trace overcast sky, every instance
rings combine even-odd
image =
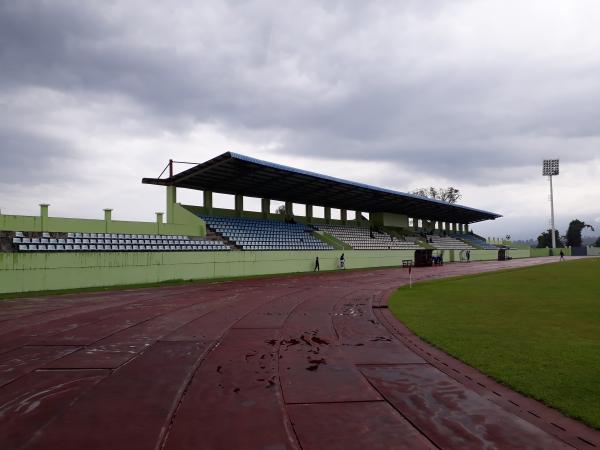
[[[463,195],[462,204],[503,214],[504,218],[473,226],[483,236],[534,237],[549,226],[548,182],[540,173],[543,158],[561,158],[561,175],[554,180],[557,223],[562,235],[573,217],[600,226],[600,4],[597,0],[401,1],[175,1],[46,1],[4,0],[0,2],[0,208],[4,214],[37,214],[41,202],[51,203],[50,215],[97,218],[105,207],[113,207],[115,219],[154,220],[154,212],[165,210],[163,188],[141,184],[141,178],[158,176],[168,159],[201,162],[229,150],[334,176],[404,191],[432,185],[458,187]],[[200,203],[200,192],[180,192],[182,202]],[[231,199],[217,198],[218,206],[232,206]]]

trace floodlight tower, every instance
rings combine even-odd
[[[550,192],[551,214],[551,229],[552,249],[556,248],[555,228],[554,219],[553,187],[552,181],[552,177],[559,174],[559,159],[551,159],[543,161],[543,176],[548,176],[550,185]]]

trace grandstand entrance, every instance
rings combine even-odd
[[[433,261],[432,256],[433,250],[429,249],[420,249],[415,251],[415,267],[429,267],[433,265]]]
[[[507,259],[506,250],[507,249],[501,249],[499,250],[498,251],[498,261],[504,261]]]

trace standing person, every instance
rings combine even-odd
[[[320,271],[319,259],[318,255],[315,260],[315,266],[313,271]]]
[[[340,267],[341,269],[345,269],[345,257],[343,252],[342,255],[340,257]]]
[[[470,261],[470,250],[468,250],[466,251],[466,255],[467,263],[471,262]]]
[[[562,249],[560,251],[560,260],[564,260],[564,253]]]

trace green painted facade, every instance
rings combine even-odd
[[[371,220],[375,226],[380,227],[408,228],[409,225],[408,216],[400,214],[382,212],[376,213],[371,213]]]
[[[313,270],[315,257],[319,255],[321,270],[338,270],[339,255],[345,252],[347,268],[398,267],[404,259],[414,259],[414,251],[360,251],[348,249],[348,245],[323,232],[318,236],[338,248],[334,251],[286,251],[174,252],[138,252],[34,253],[0,253],[0,293],[13,293],[163,282],[173,280],[194,280],[274,274],[306,272]],[[206,208],[176,203],[175,188],[167,190],[167,223],[163,223],[163,214],[158,212],[156,222],[121,221],[112,219],[112,210],[104,209],[104,219],[82,219],[51,217],[48,205],[40,205],[40,216],[0,215],[0,231],[113,233],[206,236],[206,224],[196,214],[207,214],[230,217],[240,216],[248,218],[282,220],[282,215],[268,213],[268,203],[263,201],[263,212],[242,211],[243,205],[238,199],[238,211],[212,207],[212,195],[205,193]],[[549,256],[549,249],[519,249],[509,251],[509,257]],[[408,219],[404,216],[384,213],[380,218],[382,222],[397,227],[408,226]],[[471,261],[496,260],[499,252],[493,250],[471,250]],[[341,220],[311,217],[307,217],[294,217],[300,223],[322,224],[326,222],[342,225],[346,214],[341,214]],[[445,250],[444,260],[451,262],[459,259],[459,252]],[[565,249],[565,254],[570,255],[570,249]]]
[[[226,252],[136,252],[102,253],[98,252],[80,253],[0,253],[0,293],[26,292],[148,283],[176,280],[193,280],[286,273],[308,272],[314,269],[315,256],[319,256],[321,270],[337,270],[341,251],[274,251],[270,252],[230,251]],[[414,259],[414,251],[352,251],[344,250],[347,268],[389,267],[400,266],[403,259]]]
[[[175,235],[202,236],[206,235],[206,225],[201,219],[179,204],[173,203],[170,209],[173,219],[172,223],[163,223],[161,214],[155,222],[145,222],[112,220],[111,210],[106,209],[104,219],[82,219],[53,217],[48,215],[48,205],[41,205],[41,215],[37,216],[0,215],[0,231],[47,232],[70,232],[103,233],[148,234]]]
[[[530,253],[531,257],[544,257],[551,256],[551,248],[530,248]],[[571,256],[571,250],[570,246],[565,248],[558,248],[553,250],[554,256],[558,256],[561,250],[562,250],[565,256]]]
[[[337,270],[341,252],[345,253],[347,268],[398,267],[404,259],[414,259],[414,251],[375,251],[337,250],[320,252],[312,251],[264,251],[260,252],[244,251],[214,252],[126,252],[104,253],[97,252],[75,253],[0,253],[0,293],[26,292],[162,282],[172,280],[192,280],[288,273],[308,272],[313,270],[315,257],[319,256],[321,270]],[[492,250],[471,250],[471,261],[496,260],[498,253]],[[511,258],[526,258],[531,254],[524,250],[510,250]],[[459,258],[456,251],[444,251],[445,260],[451,262]]]
[[[492,260],[497,259],[498,255],[498,250],[470,250],[470,261],[481,261]],[[529,250],[517,249],[513,250],[507,250],[507,256],[513,259],[529,258],[531,255]]]
[[[588,256],[600,256],[600,247],[589,247],[588,246],[587,251]]]

